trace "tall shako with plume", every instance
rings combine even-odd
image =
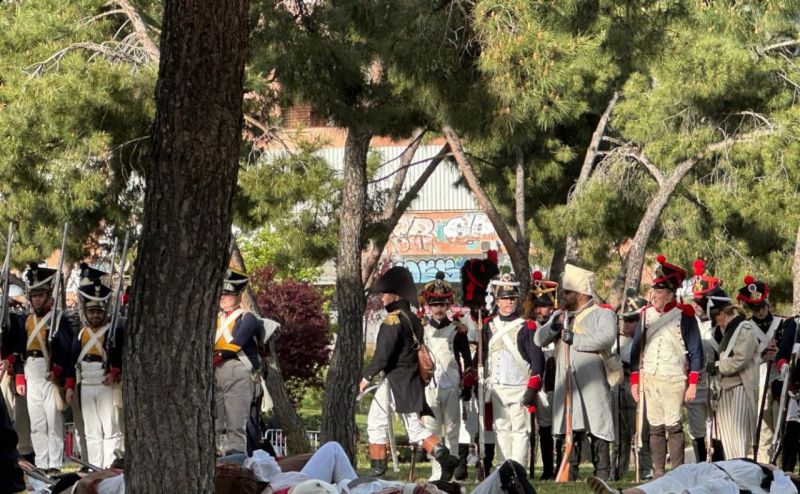
[[[752,275],[749,274],[744,277],[744,286],[738,289],[737,300],[747,305],[752,309],[757,309],[767,302],[769,294],[769,287],[766,282],[757,279]]]
[[[699,258],[693,262],[694,281],[692,290],[695,303],[703,309],[709,319],[713,321],[713,317],[718,311],[727,306],[731,305],[731,300],[723,289],[721,279],[705,274],[705,263],[703,259]]]

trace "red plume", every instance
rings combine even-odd
[[[694,275],[697,276],[702,276],[704,273],[705,264],[703,259],[698,258],[694,261],[693,265],[694,269]]]
[[[487,253],[487,259],[497,266],[498,263],[498,251],[496,250],[488,250]]]
[[[535,281],[539,281],[543,279],[543,276],[541,272],[537,270],[538,271],[534,271],[532,275],[532,279]]]
[[[662,264],[666,262],[666,258],[665,255],[661,254],[657,256],[657,259],[656,259],[659,264]]]
[[[749,285],[755,283],[756,280],[755,279],[752,275],[748,275],[744,277],[744,281],[745,285]]]

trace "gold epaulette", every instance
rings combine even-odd
[[[399,311],[394,311],[387,314],[387,315],[383,322],[384,324],[389,325],[398,325],[400,324]]]

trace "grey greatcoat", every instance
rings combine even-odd
[[[566,324],[574,329],[573,345],[569,346],[570,354],[572,397],[572,427],[574,432],[584,430],[601,439],[613,441],[615,437],[612,416],[612,396],[606,377],[602,353],[609,354],[615,341],[617,330],[617,318],[613,311],[592,304],[580,311],[568,314]],[[552,404],[553,410],[553,434],[565,434],[565,383],[564,350],[567,346],[560,339],[561,331],[554,332],[545,327],[535,332],[534,339],[536,344],[542,347],[556,341],[554,355],[556,365],[555,388]]]

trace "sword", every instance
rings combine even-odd
[[[386,400],[388,431],[388,437],[390,445],[391,454],[393,466],[393,470],[396,474],[400,471],[399,462],[393,425],[393,417],[394,413],[392,407],[392,400],[390,387],[388,379],[384,377],[383,382],[385,382],[386,388],[385,394]]]
[[[379,386],[379,384],[375,384],[364,389],[364,391],[358,394],[356,398],[356,401],[360,401],[368,394],[376,390]]]
[[[103,468],[99,467],[88,462],[82,460],[78,458],[71,456],[67,457],[71,461],[89,469],[98,472],[104,470]]]

